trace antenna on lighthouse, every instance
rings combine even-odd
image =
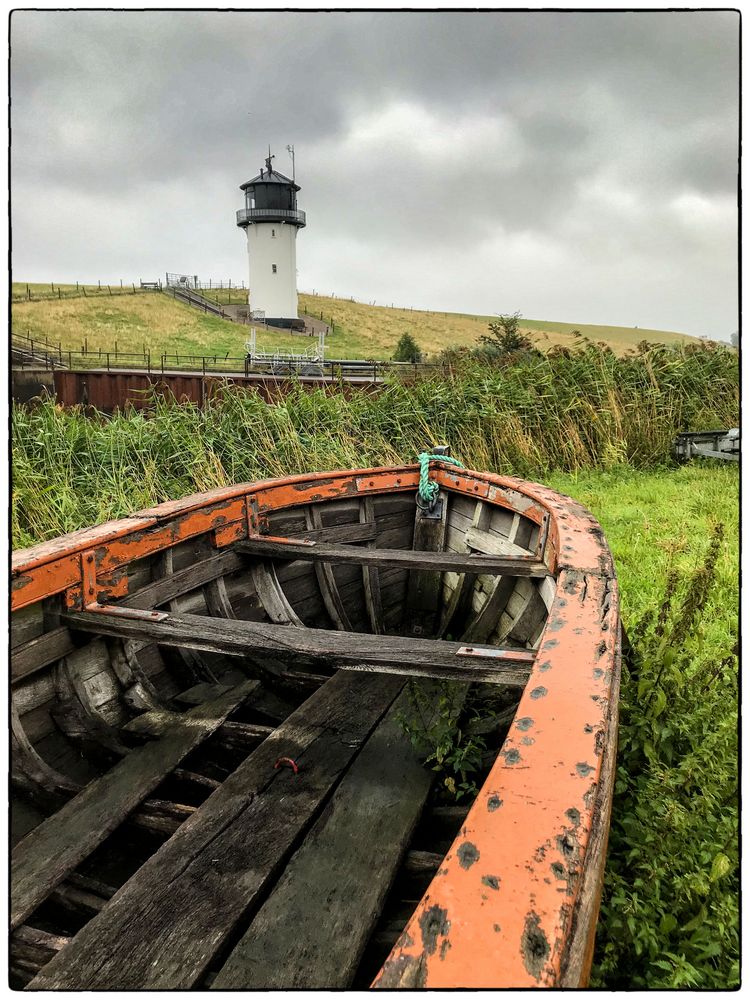
[[[286,147],[287,151],[288,151],[292,161],[292,171],[293,175],[292,180],[295,181],[295,155],[294,146],[288,144]]]

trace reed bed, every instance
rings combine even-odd
[[[18,405],[13,408],[13,543],[21,547],[168,499],[232,483],[286,474],[414,461],[415,454],[430,443],[447,442],[467,466],[540,479],[555,470],[574,472],[589,468],[608,469],[623,464],[647,470],[670,461],[671,443],[679,430],[735,426],[738,419],[739,372],[735,352],[702,344],[698,347],[655,347],[622,358],[593,346],[573,352],[527,355],[492,366],[470,359],[459,360],[449,376],[429,376],[413,382],[389,381],[378,394],[313,391],[293,385],[284,400],[269,406],[255,392],[226,387],[201,408],[155,395],[146,411],[127,410],[110,418],[84,408],[63,409],[48,399],[32,407]]]

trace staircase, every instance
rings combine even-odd
[[[223,307],[205,297],[197,290],[183,286],[169,285],[163,287],[162,291],[169,296],[176,300],[193,307],[200,309],[205,313],[214,315],[228,320],[233,321],[233,317],[226,312]]]

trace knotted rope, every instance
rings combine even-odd
[[[418,493],[422,500],[430,505],[433,504],[439,491],[439,484],[429,479],[429,466],[431,461],[437,461],[451,464],[460,468],[464,468],[464,465],[457,459],[447,455],[437,455],[426,452],[418,454],[418,459],[420,467],[420,473]]]

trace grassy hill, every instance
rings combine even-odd
[[[242,357],[248,328],[200,312],[157,293],[112,289],[113,294],[90,287],[86,297],[76,291],[75,286],[59,286],[61,298],[42,298],[34,296],[50,295],[50,285],[31,285],[32,301],[23,300],[26,283],[13,284],[12,323],[14,332],[62,344],[64,349],[80,350],[85,341],[89,350],[112,350],[116,340],[120,351],[187,354],[220,353]],[[389,359],[401,334],[409,331],[426,353],[432,354],[450,346],[473,346],[493,317],[373,306],[349,300],[300,293],[300,311],[333,324],[333,332],[327,337],[327,356],[334,357]],[[689,342],[695,339],[679,332],[525,319],[520,324],[541,350],[557,345],[573,345],[580,335],[606,343],[620,355],[643,340],[662,343]],[[258,341],[261,348],[308,346],[307,340],[282,334],[260,333]],[[218,302],[238,301],[238,290],[210,292]]]

